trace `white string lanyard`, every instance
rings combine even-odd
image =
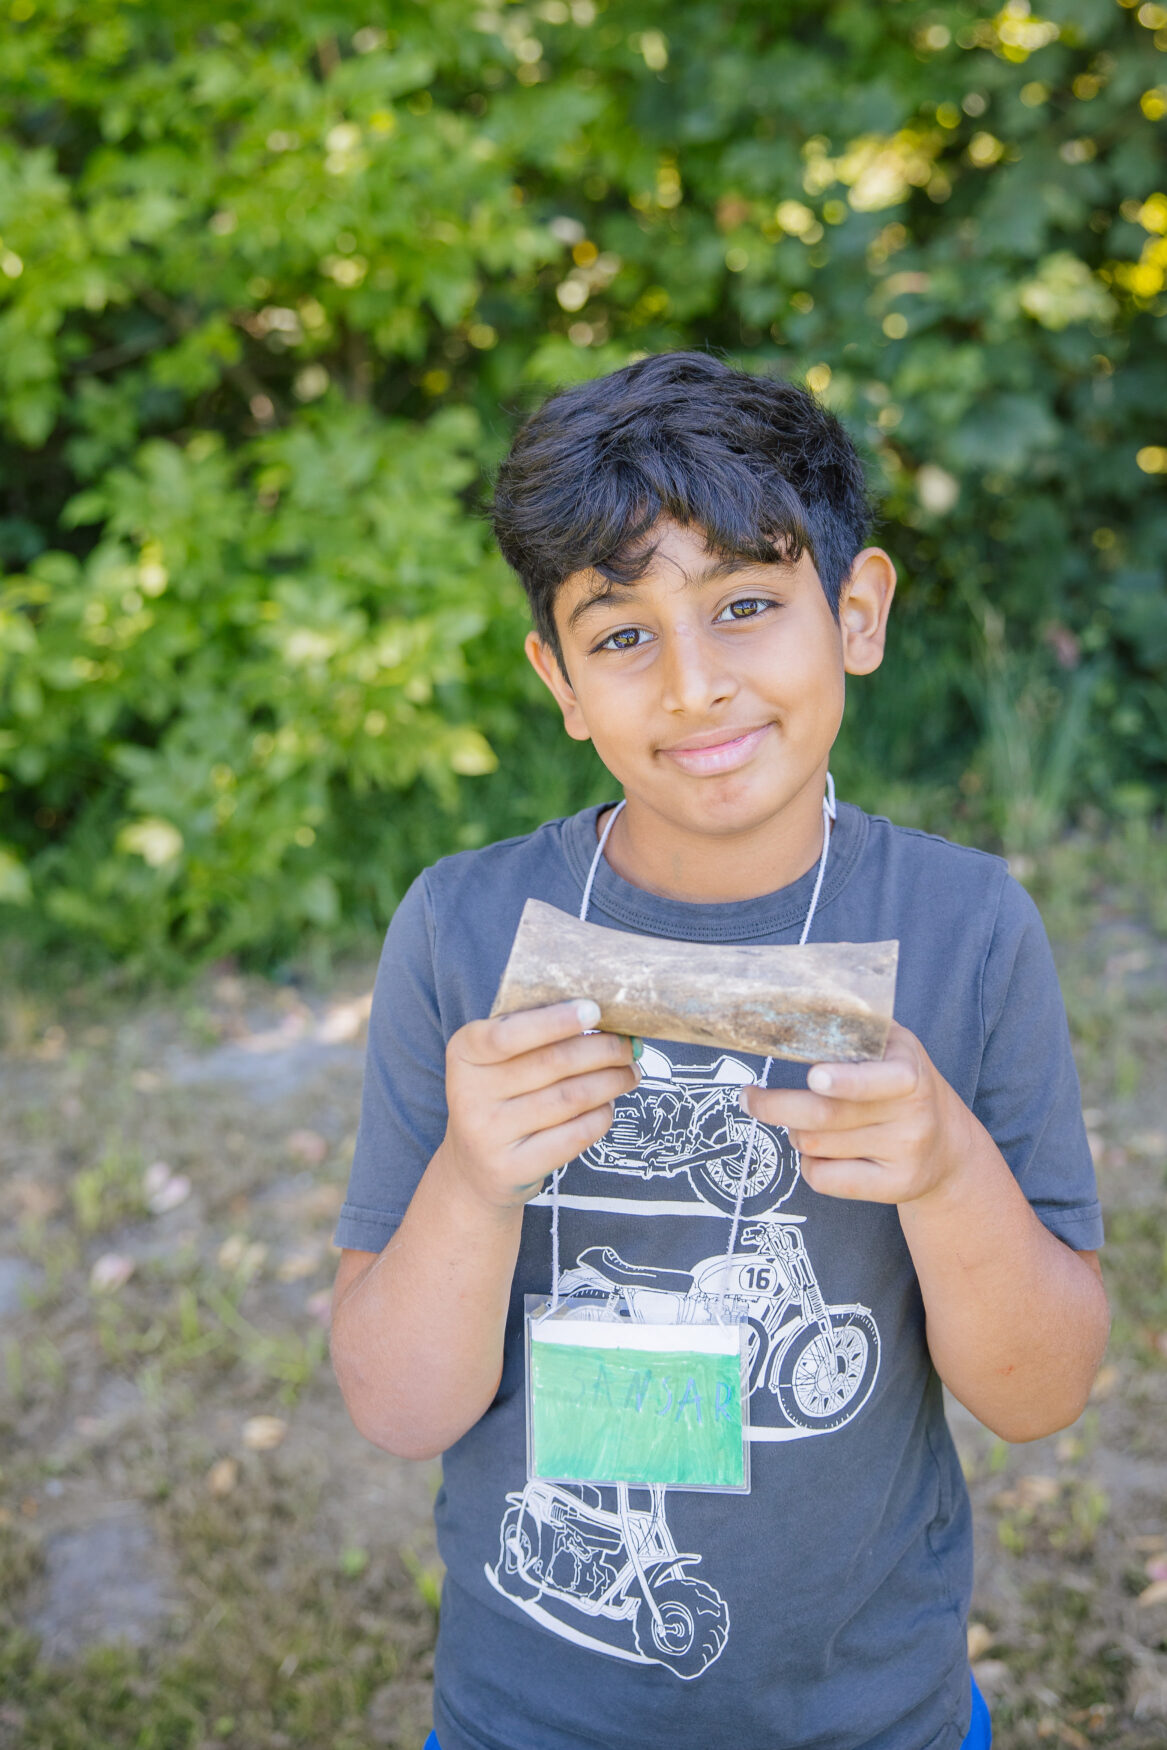
[[[822,807],[823,821],[823,842],[810,901],[799,939],[800,947],[807,941],[820,897],[827,864],[832,824],[837,816],[834,779],[828,770]],[[755,1148],[759,1119],[751,1117],[738,1184],[726,1255],[731,1256],[737,1241],[743,1199]],[[564,1165],[552,1174],[550,1193],[551,1208],[552,1292],[551,1312],[559,1305],[559,1188]],[[616,820],[625,806],[624,798],[611,811],[598,842],[587,874],[578,915],[581,922],[586,921],[592,891],[604,850]],[[773,1059],[767,1056],[757,1085],[765,1088]]]

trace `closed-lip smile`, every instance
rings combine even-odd
[[[658,750],[691,775],[713,775],[736,769],[750,759],[770,729],[769,723],[745,729],[722,728],[696,733],[679,743],[663,747]]]

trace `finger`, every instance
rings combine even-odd
[[[580,999],[536,1009],[520,1011],[468,1024],[455,1035],[460,1055],[470,1062],[485,1064],[503,1062],[545,1045],[580,1034],[598,1025],[600,1014],[599,1006],[591,999]]]
[[[788,1131],[816,1129],[846,1131],[879,1123],[891,1117],[897,1105],[893,1101],[863,1102],[835,1099],[808,1091],[779,1089],[771,1090],[748,1086],[742,1089],[741,1110],[767,1124],[785,1127]]]
[[[904,1134],[901,1127],[870,1125],[863,1127],[837,1130],[827,1129],[792,1129],[788,1133],[791,1144],[803,1158],[837,1161],[848,1159],[866,1159],[882,1169],[901,1158],[904,1152]]]
[[[630,1067],[634,1060],[633,1041],[625,1035],[595,1032],[583,1034],[529,1051],[498,1066],[491,1066],[496,1079],[493,1085],[505,1099],[517,1097],[571,1076],[611,1067]]]
[[[595,1071],[561,1080],[504,1103],[502,1110],[505,1120],[516,1139],[554,1127],[586,1111],[611,1102],[637,1085],[640,1078],[639,1066],[629,1064]]]
[[[881,1164],[865,1158],[851,1158],[832,1160],[814,1156],[802,1155],[801,1170],[806,1183],[818,1194],[846,1200],[860,1200],[886,1204],[901,1201],[902,1187],[897,1177]]]
[[[525,1177],[531,1180],[543,1179],[600,1141],[611,1125],[614,1115],[614,1105],[607,1103],[578,1114],[568,1121],[534,1133],[515,1145],[512,1157]]]
[[[815,1064],[808,1073],[808,1088],[813,1092],[839,1100],[849,1100],[857,1102],[888,1101],[905,1098],[915,1092],[919,1079],[919,1067],[915,1058],[898,1052],[881,1060],[847,1063]]]

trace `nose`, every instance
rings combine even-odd
[[[675,714],[699,717],[706,714],[714,707],[729,700],[737,690],[737,681],[725,662],[725,654],[717,639],[705,634],[699,626],[688,624],[675,627],[663,640],[661,704],[665,710]]]

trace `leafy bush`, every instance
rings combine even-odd
[[[1167,10],[1095,0],[1003,5],[742,0],[732,9],[619,0],[276,7],[270,0],[158,10],[115,0],[14,0],[0,44],[0,459],[8,509],[0,525],[0,896],[40,927],[98,942],[127,958],[288,949],[309,934],[383,918],[420,861],[574,805],[603,781],[587,758],[556,740],[519,655],[522,606],[491,548],[474,501],[518,411],[548,387],[668,346],[709,345],[752,367],[805,375],[868,449],[903,583],[894,650],[849,723],[838,765],[851,793],[873,802],[905,783],[1017,848],[1042,842],[1081,796],[1147,804],[1167,767],[1167,599],[1162,588],[1167,220],[1160,133],[1167,110]]]

